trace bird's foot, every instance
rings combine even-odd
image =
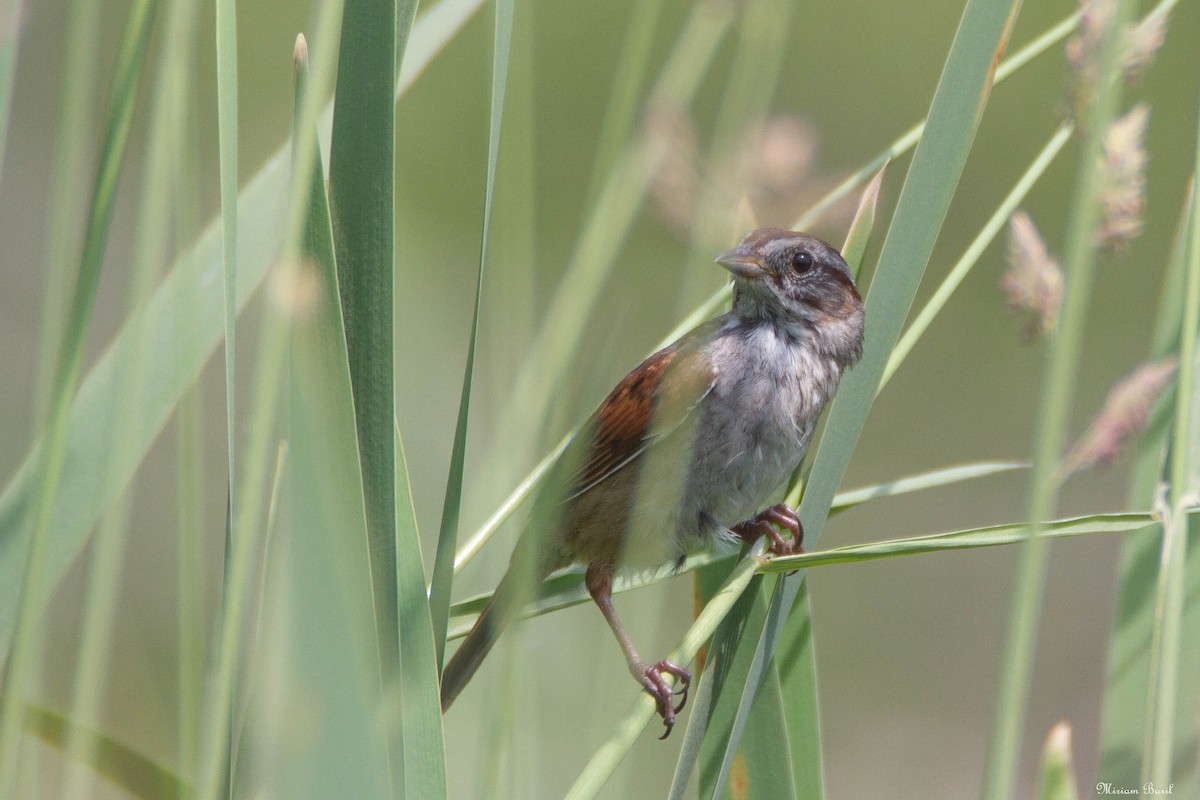
[[[662,718],[666,729],[660,740],[669,737],[675,723],[675,716],[685,707],[691,680],[691,672],[665,659],[653,665],[643,665],[636,668],[635,675],[646,691],[655,699],[658,713]],[[674,705],[674,693],[663,674],[669,674],[677,679],[682,689],[681,696],[677,705]]]
[[[741,522],[731,528],[732,532],[746,542],[752,542],[762,536],[768,536],[771,542],[769,549],[770,554],[781,556],[803,554],[803,528],[795,511],[785,504],[780,503],[761,512],[753,519]],[[776,528],[777,525],[789,531],[792,537],[790,542],[784,539]]]

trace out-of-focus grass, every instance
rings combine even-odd
[[[643,104],[689,113],[703,133],[705,160],[716,163],[773,105],[795,40],[788,6],[761,0],[742,10],[728,4],[642,4],[613,78],[612,101],[600,125],[593,183],[575,187],[588,201],[576,227],[547,235],[539,227],[542,152],[536,54],[516,50],[554,15],[498,3],[493,53],[491,131],[487,139],[481,245],[472,313],[442,313],[434,361],[459,364],[450,327],[471,328],[455,433],[431,600],[428,604],[410,480],[423,480],[437,457],[404,458],[393,411],[395,386],[415,386],[433,397],[435,370],[393,372],[429,345],[393,336],[392,292],[418,292],[451,264],[393,244],[394,160],[408,143],[392,141],[393,104],[446,41],[475,36],[467,22],[481,4],[472,0],[443,0],[422,13],[408,36],[414,3],[386,9],[372,22],[348,1],[340,45],[339,110],[331,157],[333,220],[329,219],[316,130],[320,103],[333,80],[340,2],[319,4],[313,89],[298,93],[293,153],[280,152],[235,196],[237,54],[231,44],[232,3],[222,3],[219,64],[224,248],[215,224],[182,255],[153,298],[135,282],[127,295],[137,309],[79,389],[56,380],[48,436],[0,496],[0,586],[15,597],[30,541],[46,544],[43,585],[21,607],[0,602],[0,644],[40,635],[41,612],[100,518],[106,522],[96,542],[78,678],[83,687],[56,731],[76,731],[77,777],[94,770],[129,787],[159,761],[95,730],[106,658],[93,642],[105,638],[122,575],[114,556],[125,525],[121,499],[129,480],[222,337],[227,341],[227,454],[232,483],[233,534],[218,629],[204,664],[199,664],[195,574],[181,557],[180,755],[176,771],[163,767],[171,791],[195,784],[200,795],[437,796],[460,791],[469,778],[446,770],[435,675],[456,573],[451,567],[462,499],[474,492],[499,494],[559,429],[547,422],[566,377],[579,370],[587,330],[628,241],[646,235],[635,222],[655,169],[669,153],[635,125]],[[1022,519],[1000,527],[980,522],[967,531],[836,548],[764,565],[743,559],[675,651],[687,660],[719,629],[693,711],[671,794],[755,792],[806,797],[823,792],[818,679],[807,612],[781,625],[792,599],[807,609],[807,587],[774,575],[811,566],[1012,543],[1024,539]],[[893,349],[951,202],[1017,3],[970,0],[926,125],[905,134],[838,184],[801,219],[807,224],[920,139],[898,206],[862,217],[844,251],[855,261],[870,255],[865,236],[875,218],[889,227],[868,292],[868,351],[837,399],[801,508],[813,545],[876,394],[967,272],[978,265],[1007,215],[1041,179],[1072,130],[1064,123],[987,221],[897,351]],[[1134,719],[1146,722],[1145,775],[1168,780],[1188,723],[1171,715],[1192,689],[1183,672],[1186,620],[1181,515],[1162,555],[1156,629],[1142,615],[1125,621],[1117,636],[1154,642],[1153,689]],[[555,758],[511,730],[554,703],[520,704],[516,695],[500,697],[475,779],[494,792],[557,794],[559,781],[514,766]],[[588,763],[571,792],[579,796],[643,785],[616,768],[653,714],[652,703],[625,680],[613,694],[593,691],[596,705],[636,699],[607,744],[589,723],[575,742],[551,743]],[[1136,512],[1048,522],[1035,513],[1034,539],[1158,527],[1138,501]],[[24,715],[22,644],[8,666],[0,776],[18,775],[18,734]],[[728,234],[720,220],[742,219],[720,187],[709,184],[688,246],[694,262]],[[1011,464],[943,470],[841,498],[844,505],[965,481]],[[468,411],[513,463],[478,481],[469,459]],[[1175,405],[1172,509],[1192,489],[1182,447],[1194,413],[1188,392]],[[180,485],[213,491],[221,480],[199,480],[201,416],[185,410]],[[471,397],[480,355],[524,348],[507,355],[509,396]],[[1022,702],[998,733],[991,791],[1011,788]],[[233,350],[235,314],[268,274],[260,328],[237,324],[257,346],[252,360]],[[549,238],[576,241],[558,287],[545,286],[537,260]],[[1047,30],[995,71],[998,82],[1071,31],[1075,16]],[[537,482],[536,474],[496,512],[460,554],[458,567],[477,552]],[[1196,322],[1173,304],[1162,349],[1192,349]],[[141,214],[140,246],[156,252],[175,223],[156,221],[164,201]],[[254,370],[241,395],[252,408],[242,424],[234,401],[235,361]],[[1090,258],[1085,220],[1071,229],[1066,261]],[[517,190],[505,196],[505,147],[520,148]],[[185,721],[199,704],[200,670],[208,672],[203,726],[192,736]],[[181,528],[199,530],[195,488],[181,499]],[[1195,273],[1198,222],[1189,218],[1180,249]],[[572,604],[582,596],[576,586],[544,599],[537,613]],[[717,311],[727,298],[721,290],[686,317],[685,327]],[[525,141],[505,146],[500,124],[506,105]],[[65,341],[78,352],[87,315],[71,315]],[[488,307],[493,282],[511,279],[508,305]],[[708,560],[705,577],[714,589],[733,563]],[[43,458],[58,451],[63,475],[46,482]],[[162,166],[148,158],[144,178],[161,195]],[[1045,392],[1061,391],[1070,370],[1048,370]],[[271,455],[289,444],[270,499]],[[1042,453],[1035,485],[1045,494],[1052,459]],[[170,120],[151,123],[151,139],[185,119],[177,106]],[[544,320],[486,321],[545,308]],[[509,330],[515,342],[484,341],[485,330]],[[774,641],[799,661],[770,662]],[[724,667],[736,665],[714,692],[712,665]],[[1009,687],[1026,682],[1020,667],[1008,668]],[[184,554],[199,552],[195,531],[184,538]],[[452,738],[446,746],[455,764],[465,746]],[[263,542],[269,501],[273,505],[270,544]],[[237,262],[224,289],[219,266]],[[1079,280],[1077,310],[1091,287]],[[1043,405],[1062,417],[1060,397]],[[629,585],[666,581],[664,572]],[[595,652],[615,650],[605,635]],[[652,330],[670,329],[667,312]],[[513,253],[530,261],[513,269]]]

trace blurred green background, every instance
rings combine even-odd
[[[597,139],[634,3],[518,2],[469,445],[463,520],[468,533],[491,512],[519,477],[692,307],[726,278],[705,253],[693,253],[654,199],[648,199],[586,326],[582,351],[543,426],[514,445],[506,416],[514,382],[573,248],[591,196]],[[828,797],[966,797],[978,793],[1009,611],[1016,550],[1004,549],[816,569],[810,575]],[[492,37],[491,12],[485,7],[402,99],[397,108],[397,404],[428,561],[440,512],[470,319],[485,176]],[[1006,261],[999,239],[879,398],[846,478],[849,487],[965,461],[1029,458],[1043,345],[1025,342],[997,286]],[[781,3],[788,44],[769,112],[805,120],[815,138],[808,197],[857,168],[925,114],[961,10],[961,2]],[[476,797],[502,694],[522,704],[503,774],[515,797],[561,795],[634,694],[615,644],[596,610],[583,607],[539,619],[506,637],[505,651],[521,650],[525,671],[505,677],[505,659],[491,659],[445,722],[452,795]],[[0,474],[5,481],[29,446],[43,272],[48,238],[79,233],[45,230],[66,23],[61,0],[25,3],[11,122],[0,185]],[[1145,357],[1165,260],[1186,187],[1200,87],[1194,44],[1200,36],[1200,7],[1185,2],[1174,11],[1158,61],[1126,96],[1151,105],[1146,230],[1123,254],[1102,256],[1073,420],[1077,433],[1099,408],[1109,387]],[[168,762],[174,758],[175,652],[174,581],[174,437],[165,434],[139,472],[107,721],[113,734]],[[1054,544],[1023,761],[1023,792],[1029,793],[1043,736],[1058,719],[1072,722],[1081,783],[1087,792],[1094,776],[1107,638],[1112,617],[1118,540],[1091,538]],[[1057,47],[995,90],[917,303],[923,301],[1055,128],[1065,108],[1063,51]],[[243,183],[286,140],[292,119],[292,39],[310,23],[309,3],[280,1],[239,4],[240,156]],[[831,520],[821,547],[1019,520],[1027,509],[1025,477],[1017,473],[867,505]],[[691,580],[680,578],[616,601],[643,653],[666,653],[692,618]],[[127,163],[90,341],[93,360],[124,315],[138,159]],[[215,91],[211,25],[204,23],[195,66],[196,225],[209,221],[217,209]],[[210,561],[200,565],[215,604],[224,511],[224,396],[219,362],[204,371]],[[83,573],[78,567],[61,587],[50,612],[48,664],[41,691],[50,708],[68,705]],[[649,732],[604,796],[662,796],[682,737],[656,743]],[[1062,515],[1128,508],[1126,461],[1074,477],[1063,494]],[[1077,152],[1072,143],[1025,203],[1050,246],[1058,250]],[[736,44],[728,36],[697,96],[692,120],[705,157]],[[101,113],[128,5],[107,1],[93,88]],[[516,528],[510,525],[462,575],[466,590],[487,590],[503,572]],[[1024,3],[1010,51],[1073,11],[1073,3]],[[648,86],[692,4],[667,0],[654,34]],[[882,214],[890,213],[909,160],[892,163],[882,193]],[[845,219],[819,225],[815,232],[840,244]],[[131,153],[141,153],[144,104],[138,107]],[[254,366],[248,356],[238,366],[247,387]],[[256,309],[243,316],[251,343]],[[730,207],[727,240],[739,233]]]

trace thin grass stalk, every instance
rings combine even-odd
[[[205,638],[206,535],[203,508],[206,495],[201,389],[195,385],[181,397],[176,412],[176,471],[177,513],[176,568],[178,635],[176,714],[177,769],[185,784],[175,796],[181,800],[190,796],[190,782],[195,772],[198,732],[201,718],[204,692]],[[194,143],[197,113],[196,104],[191,101],[193,90],[191,73],[184,68],[177,75],[173,95],[179,107],[180,132],[175,142],[177,150],[172,157],[177,173],[172,200],[175,218],[174,234],[177,241],[195,240],[199,225],[196,203],[197,192],[198,156]],[[189,306],[189,311],[180,315],[180,327],[192,335],[195,329],[194,310]]]
[[[1060,152],[1074,131],[1074,124],[1068,121],[1062,123],[1009,193],[989,218],[973,241],[969,245],[902,336],[890,355],[877,391],[881,392],[891,378],[986,250],[1008,219]]]
[[[236,0],[216,0],[214,8],[216,75],[223,294],[225,402],[226,406],[227,506],[228,528],[226,547],[228,553],[231,540],[241,535],[232,524],[236,517],[235,500],[236,474],[235,470],[237,427],[235,388],[237,292],[238,120],[237,31]]]
[[[190,391],[181,401],[177,415],[177,525],[176,570],[178,629],[178,648],[177,663],[178,687],[176,699],[177,761],[180,774],[190,777],[193,773],[203,694],[204,643],[202,598],[204,583],[204,554],[202,499],[205,495],[203,439],[201,435],[201,402],[197,391]]]
[[[70,269],[78,244],[78,222],[86,212],[83,204],[95,94],[92,86],[97,56],[100,14],[105,5],[104,0],[74,0],[67,11],[67,35],[64,52],[50,201],[47,211],[46,282],[43,289],[34,390],[34,435],[43,428],[49,398],[55,354],[59,347],[71,278]],[[4,149],[0,144],[0,160]]]
[[[1039,521],[1051,517],[1057,504],[1060,481],[1057,472],[1066,437],[1068,420],[1081,353],[1094,273],[1095,253],[1094,237],[1099,219],[1100,160],[1104,133],[1117,108],[1120,94],[1118,76],[1121,35],[1132,16],[1133,2],[1118,0],[1103,45],[1095,97],[1087,119],[1076,182],[1069,213],[1064,251],[1065,294],[1060,322],[1052,334],[1043,372],[1028,515],[1030,521],[1029,540],[1021,555],[983,791],[986,800],[1005,800],[1013,795],[1024,718],[1028,701],[1035,643],[1047,561],[1046,544],[1037,536]]]
[[[5,679],[6,710],[0,708],[0,797],[11,794],[19,753],[23,697],[32,665],[30,659],[42,579],[44,554],[65,457],[68,415],[82,368],[84,342],[91,317],[107,238],[118,175],[131,125],[137,82],[142,70],[156,5],[155,0],[138,0],[130,11],[126,36],[119,55],[114,79],[113,100],[99,161],[76,284],[56,365],[45,433],[45,445],[37,472],[36,513],[20,589],[13,645]]]
[[[1197,496],[1197,458],[1196,447],[1200,424],[1197,420],[1196,395],[1197,330],[1200,325],[1200,203],[1197,196],[1197,182],[1193,176],[1183,310],[1180,328],[1179,361],[1173,439],[1170,452],[1170,483],[1156,599],[1151,651],[1150,685],[1147,698],[1147,734],[1143,754],[1141,786],[1168,786],[1172,780],[1172,765],[1175,746],[1175,727],[1183,611],[1186,588],[1186,559],[1189,548],[1190,513],[1200,500]],[[1200,174],[1200,127],[1198,123],[1194,175]]]
[[[217,85],[217,144],[221,191],[221,274],[223,294],[224,336],[224,382],[226,393],[227,532],[222,585],[228,585],[229,571],[229,553],[232,549],[232,541],[243,533],[234,527],[236,517],[236,441],[238,437],[238,416],[235,401],[236,330],[238,326],[238,0],[216,0],[215,10]],[[231,749],[226,757],[226,765],[233,765],[234,754]],[[229,720],[233,721],[233,709],[229,709]],[[229,744],[233,745],[233,735],[230,729]]]
[[[497,0],[496,11],[489,142],[481,241],[471,326],[460,401],[430,592],[430,607],[435,643],[436,660],[440,669],[443,662],[452,583],[454,558],[460,515],[467,431],[485,266],[487,255],[496,170],[502,126],[509,55],[511,47],[514,6],[513,0]]]
[[[233,529],[245,532],[232,540],[232,549],[227,560],[226,587],[218,631],[216,652],[210,675],[210,690],[206,698],[207,711],[201,728],[196,793],[197,800],[216,800],[225,794],[221,776],[228,774],[227,758],[236,673],[239,657],[239,643],[253,565],[253,556],[258,544],[257,523],[261,516],[271,445],[273,439],[286,359],[287,324],[278,312],[273,310],[266,321],[256,360],[258,378],[253,395],[255,399],[250,421],[246,452],[239,487],[238,519],[234,521]]]

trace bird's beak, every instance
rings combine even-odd
[[[724,267],[737,276],[751,280],[761,278],[767,274],[766,270],[760,259],[754,254],[750,248],[742,243],[716,258],[716,262]]]

